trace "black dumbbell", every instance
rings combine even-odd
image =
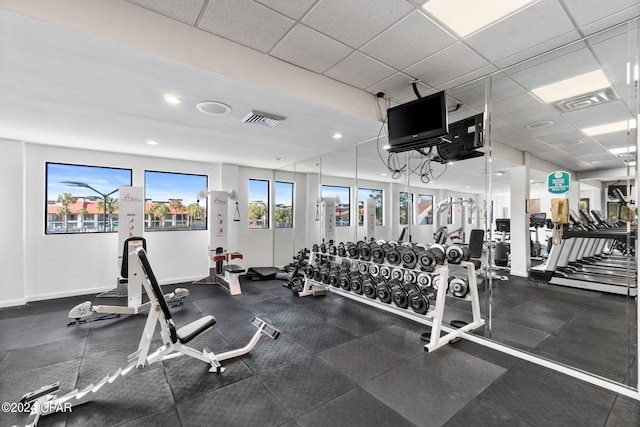
[[[364,277],[362,286],[363,294],[367,297],[373,299],[377,298],[376,297],[376,284],[374,281],[374,277],[369,276],[365,278]]]
[[[381,246],[376,242],[371,242],[370,245],[371,259],[374,263],[381,264],[384,262],[385,258],[385,252]]]
[[[376,296],[381,302],[390,304],[392,300],[391,293],[391,287],[388,282],[379,276],[380,281],[376,285],[375,290],[376,288]]]
[[[409,307],[415,312],[421,314],[426,314],[432,305],[432,303],[435,299],[435,294],[431,288],[427,287],[420,287],[419,287],[410,291],[408,296],[409,302]]]

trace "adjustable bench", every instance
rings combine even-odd
[[[59,383],[51,384],[24,395],[20,401],[24,405],[28,405],[31,409],[26,425],[34,427],[42,416],[59,411],[70,411],[70,408],[90,401],[101,391],[115,386],[129,374],[154,363],[185,355],[206,362],[211,366],[208,372],[223,373],[224,369],[219,362],[244,355],[250,352],[264,333],[276,340],[280,333],[277,329],[258,318],[254,318],[251,323],[258,328],[246,346],[217,355],[205,348],[201,352],[185,345],[215,325],[216,319],[210,315],[206,315],[182,327],[177,327],[174,322],[169,307],[147,258],[144,248],[131,246],[131,248],[137,256],[137,261],[130,266],[130,280],[141,280],[149,296],[151,306],[139,344],[138,350],[128,357],[128,366],[119,369],[113,374],[104,378],[96,384],[91,384],[81,390],[77,389],[58,397]],[[149,354],[157,323],[160,324],[162,344],[157,350]]]

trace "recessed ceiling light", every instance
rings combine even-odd
[[[339,139],[343,138],[343,134],[339,132],[335,132],[337,133],[334,133],[333,138],[335,139]]]
[[[627,147],[623,147],[613,148],[609,150],[611,154],[615,154],[615,155],[627,153],[631,153],[636,152],[636,147],[635,145],[631,145]]]
[[[159,145],[159,143],[157,141],[153,140],[147,140],[146,142],[145,140],[146,144],[151,145]]]
[[[636,120],[632,119],[627,121],[623,121],[601,125],[582,129],[583,132],[587,135],[592,136],[628,130],[636,128]]]
[[[199,102],[196,106],[197,110],[205,114],[212,115],[224,115],[230,113],[232,110],[230,106],[221,102],[215,101],[205,101]]]
[[[164,94],[164,99],[167,103],[172,104],[177,104],[181,103],[181,99],[173,95],[168,94]]]
[[[639,67],[636,63],[633,67],[633,82],[637,82],[639,78]],[[631,84],[631,63],[627,62],[627,77],[626,81],[627,85]]]
[[[547,103],[569,98],[586,93],[591,92],[610,87],[610,83],[602,71],[598,69],[594,71],[576,76],[531,90],[538,98]]]
[[[386,173],[381,173],[381,176],[388,176],[388,174]]]
[[[534,122],[527,125],[526,126],[527,129],[540,129],[549,127],[554,124],[554,120],[544,120],[542,121]]]
[[[538,2],[540,0],[486,0],[482,1],[474,0],[431,0],[422,6],[425,10],[434,16],[461,37],[464,37],[477,31],[483,29],[500,20],[514,14],[528,6]]]
[[[496,171],[496,176],[500,176],[504,175],[504,172],[498,171],[497,173]]]
[[[472,187],[468,186],[463,187],[466,189],[470,189]]]

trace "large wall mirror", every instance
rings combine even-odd
[[[431,245],[444,234],[446,244],[469,244],[474,229],[485,233],[478,280],[484,326],[473,332],[478,336],[508,348],[547,360],[576,372],[585,372],[637,390],[637,263],[635,255],[637,185],[636,180],[638,45],[637,21],[632,21],[478,80],[445,90],[450,125],[479,115],[485,131],[481,156],[454,161],[434,161],[414,151],[390,155],[383,147],[388,143],[385,130],[363,142],[277,171],[275,180],[294,180],[294,231],[277,230],[276,246],[285,248],[286,258],[326,237],[323,198],[335,199],[335,242],[370,239],[404,241]],[[567,208],[575,213],[575,222],[563,238],[552,232],[552,199],[568,199]],[[471,320],[471,306],[464,301],[448,300],[444,322]],[[558,171],[569,172],[569,191],[556,194],[549,192],[549,176]],[[467,271],[451,265],[450,275],[464,277]],[[416,99],[410,89],[405,99],[395,101],[400,104]],[[437,90],[419,85],[423,97]],[[367,226],[367,213],[372,214],[373,228]],[[595,82],[590,90],[583,85]]]

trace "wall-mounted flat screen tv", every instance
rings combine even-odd
[[[442,90],[437,93],[388,109],[387,114],[388,126],[389,152],[401,152],[438,144],[438,137],[448,134],[447,112],[445,94]]]

